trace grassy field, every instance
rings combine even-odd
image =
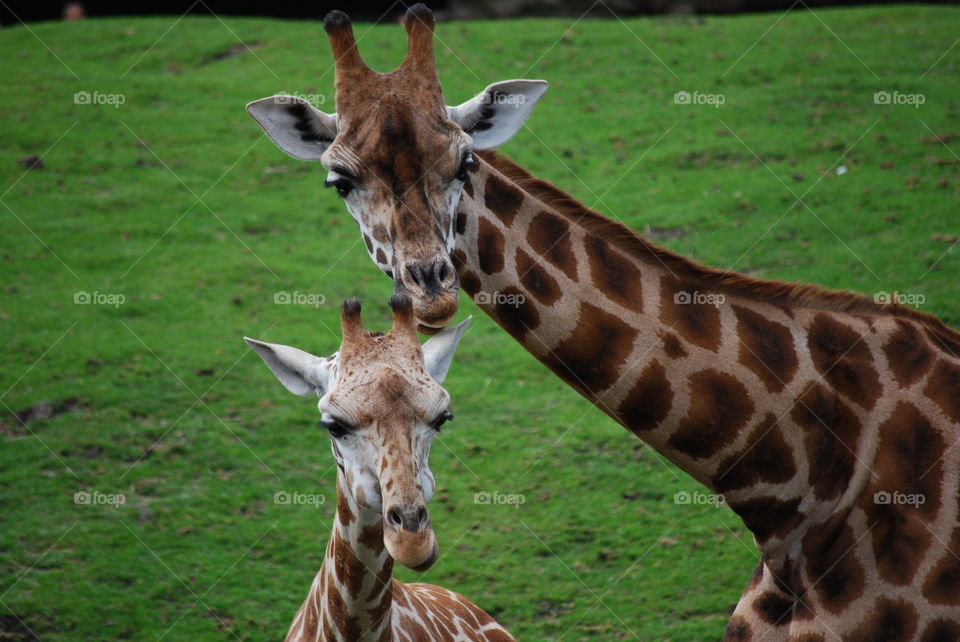
[[[338,346],[337,305],[346,296],[361,296],[369,325],[385,327],[391,284],[372,267],[354,225],[333,193],[323,191],[321,167],[288,159],[270,143],[244,111],[245,102],[275,93],[298,91],[333,111],[329,48],[316,23],[189,16],[21,26],[0,30],[0,67],[6,88],[0,112],[0,252],[3,280],[0,302],[0,639],[278,639],[285,631],[321,562],[334,506],[277,505],[276,492],[334,495],[334,467],[313,402],[288,395],[240,340],[244,334],[328,354]],[[663,244],[712,265],[869,293],[898,292],[957,327],[960,323],[957,284],[960,187],[957,8],[913,6],[696,19],[542,20],[438,25],[438,63],[449,102],[461,102],[495,79],[545,77],[552,85],[531,121],[504,150],[536,173]],[[399,574],[461,590],[524,640],[717,639],[757,560],[751,537],[726,508],[678,504],[674,496],[703,490],[560,383],[481,314],[463,342],[448,382],[457,416],[431,456],[440,489],[430,508],[444,556],[426,575]],[[363,54],[374,69],[388,70],[404,56],[402,28],[358,25]],[[475,493],[522,494],[520,506],[475,503]],[[279,292],[297,293],[319,305],[274,304]],[[41,157],[43,167],[26,171],[27,157]],[[690,104],[675,103],[676,92],[689,92]]]

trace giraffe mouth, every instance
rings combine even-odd
[[[417,572],[424,572],[433,566],[437,559],[439,550],[437,541],[434,539],[433,547],[429,557],[419,565],[415,567],[410,567]]]
[[[455,315],[459,306],[459,286],[432,297],[423,297],[414,292],[412,297],[414,302],[413,310],[418,323],[418,330],[424,334],[430,335],[435,334],[448,325]]]
[[[437,559],[439,548],[433,529],[428,526],[415,531],[385,529],[384,536],[384,542],[388,552],[397,563],[419,572],[429,569]]]

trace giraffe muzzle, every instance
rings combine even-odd
[[[414,570],[423,571],[431,567],[438,555],[438,544],[425,507],[404,508],[394,506],[386,510],[384,524],[384,543],[389,553],[395,561]]]
[[[395,280],[395,288],[397,292],[404,291],[410,295],[413,301],[413,309],[421,331],[427,334],[433,334],[445,327],[457,312],[459,301],[459,278],[449,258],[443,256],[431,260],[407,261],[400,272],[400,278]]]

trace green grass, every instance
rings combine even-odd
[[[0,458],[0,628],[16,638],[28,626],[43,638],[69,640],[103,638],[276,639],[285,631],[321,561],[333,509],[274,505],[276,490],[333,495],[334,472],[313,402],[288,396],[240,339],[245,334],[329,354],[339,343],[336,306],[346,296],[362,296],[369,325],[386,327],[390,282],[376,273],[341,202],[321,188],[322,170],[282,155],[243,111],[245,102],[281,91],[323,95],[332,111],[330,54],[318,23],[191,17],[105,20],[2,29],[0,47],[5,99],[0,107],[1,333],[0,413],[75,399],[68,411],[22,429],[4,417]],[[697,19],[543,20],[438,25],[438,61],[448,101],[463,101],[491,81],[522,76],[547,78],[552,86],[526,128],[504,149],[529,169],[674,249],[713,265],[841,288],[923,294],[924,308],[960,326],[956,281],[960,136],[957,102],[956,8],[912,6]],[[448,383],[458,416],[431,457],[440,489],[430,508],[444,555],[424,579],[463,592],[495,615],[522,640],[717,639],[757,560],[752,539],[726,509],[675,505],[673,495],[699,487],[560,383],[481,314],[463,343]],[[403,29],[383,24],[362,37],[362,52],[373,67],[386,71],[402,60]],[[122,507],[75,505],[73,496],[83,490],[125,494]],[[875,91],[924,94],[922,107],[873,104]],[[521,507],[475,505],[474,492],[523,493]],[[676,91],[724,94],[724,106],[675,105]],[[273,304],[275,291],[322,294],[321,307]],[[73,104],[77,91],[124,94],[123,106]],[[123,306],[74,305],[77,291],[125,295]],[[18,160],[40,154],[46,167],[25,173]],[[240,38],[256,47],[223,58]]]

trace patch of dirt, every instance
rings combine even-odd
[[[21,159],[18,162],[19,165],[29,170],[36,169],[44,169],[44,165],[40,157],[36,156],[29,156]]]
[[[56,402],[41,401],[29,407],[15,412],[11,415],[7,415],[6,421],[0,421],[0,433],[18,436],[22,436],[30,432],[25,428],[34,422],[50,419],[59,415],[87,407],[88,403],[80,398],[72,397]]]
[[[262,45],[260,41],[252,41],[245,43],[239,43],[231,46],[209,57],[202,62],[201,66],[235,57],[253,49],[257,48]]]
[[[40,640],[23,621],[24,618],[19,617],[11,613],[0,614],[0,640],[5,641]]]

